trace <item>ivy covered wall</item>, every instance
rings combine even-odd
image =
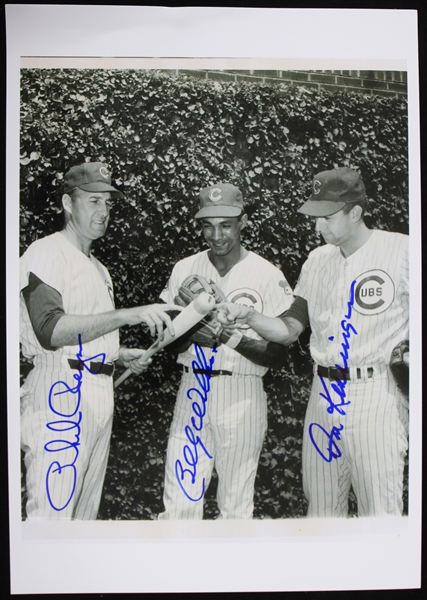
[[[123,189],[126,198],[114,206],[107,235],[93,246],[94,254],[108,267],[114,283],[117,308],[156,302],[176,261],[205,247],[193,215],[197,210],[197,192],[206,185],[227,181],[242,189],[250,224],[243,232],[245,245],[281,269],[293,287],[308,252],[320,244],[311,219],[295,212],[309,195],[313,174],[337,166],[348,166],[360,170],[371,202],[367,221],[369,226],[408,234],[407,106],[405,98],[371,96],[286,85],[200,80],[180,75],[131,70],[29,69],[21,72],[21,253],[35,239],[62,228],[60,205],[64,172],[83,161],[106,161],[113,173],[113,184]],[[156,356],[149,371],[141,377],[131,377],[118,389],[110,455],[99,519],[153,519],[162,509],[163,470],[167,440],[180,374],[173,357],[164,352]],[[300,343],[288,349],[289,365],[280,372],[269,372],[263,380],[269,399],[269,428],[261,456],[256,485],[255,518],[277,518],[302,516],[306,508],[301,482],[301,448],[302,428],[312,369],[305,333]],[[122,344],[146,348],[152,341],[147,331],[140,327],[121,330]],[[206,496],[205,515],[211,518],[217,514],[213,483]]]

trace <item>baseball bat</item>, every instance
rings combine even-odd
[[[163,331],[163,339],[158,338],[145,352],[137,361],[144,362],[166,346],[186,333],[190,329],[204,318],[215,306],[215,301],[213,297],[206,292],[202,292],[186,307],[181,311],[173,321],[175,333],[173,337],[167,329]],[[115,388],[119,387],[123,381],[131,375],[132,371],[128,368],[116,381],[114,385]]]

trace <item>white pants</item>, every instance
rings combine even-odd
[[[26,481],[28,500],[26,507],[27,518],[60,519],[96,519],[107,465],[113,415],[113,386],[112,377],[104,375],[95,375],[83,370],[80,389],[80,404],[78,408],[78,394],[67,390],[75,389],[78,383],[74,377],[79,371],[43,365],[35,367],[29,374],[21,390],[21,447],[25,453]],[[51,390],[51,406],[49,408],[49,394]],[[52,389],[52,385],[60,382]]]
[[[408,403],[398,389],[388,368],[381,373],[374,373],[374,377],[362,380],[348,381],[345,389],[346,399],[352,403],[340,408],[347,413],[341,416],[336,409],[330,414],[327,410],[329,404],[320,394],[325,392],[319,377],[315,375],[305,419],[303,446],[303,482],[305,494],[309,502],[307,517],[345,517],[348,512],[348,497],[351,484],[357,497],[359,516],[401,515],[403,508],[402,498],[404,461],[408,446]],[[339,403],[339,398],[332,388],[330,380],[324,379],[334,403]]]
[[[159,519],[203,519],[203,495],[209,485],[214,466],[218,475],[217,501],[222,519],[252,519],[254,486],[260,453],[267,427],[267,404],[261,376],[223,375],[212,377],[205,407],[206,413],[201,420],[196,414],[201,412],[193,404],[202,405],[199,394],[192,392],[187,396],[187,391],[198,387],[195,376],[192,372],[183,374],[178,394],[169,437],[166,462],[164,497],[165,512],[159,514]]]

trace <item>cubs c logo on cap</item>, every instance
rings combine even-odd
[[[354,309],[359,313],[365,315],[374,315],[379,314],[387,310],[391,305],[395,296],[395,286],[390,276],[382,270],[376,269],[364,273],[356,278],[355,297]]]
[[[214,202],[220,200],[222,197],[221,192],[222,192],[220,188],[214,188],[209,192],[208,196],[210,200]]]
[[[252,307],[256,310],[261,313],[263,312],[263,303],[262,299],[260,295],[257,291],[250,288],[240,288],[228,294],[227,298],[228,302],[232,302],[236,304]],[[240,326],[239,329],[249,329],[249,325],[245,324]]]
[[[321,182],[318,180],[314,180],[313,183],[313,193],[316,195],[320,193]]]
[[[101,166],[99,170],[101,175],[105,178],[108,178],[110,174],[109,173],[108,169],[104,166]]]

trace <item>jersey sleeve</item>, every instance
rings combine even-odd
[[[308,300],[309,275],[310,270],[311,258],[310,260],[310,256],[305,262],[302,267],[297,283],[294,290],[294,295],[302,298]]]
[[[165,303],[174,304],[174,298],[178,295],[178,291],[181,284],[185,277],[181,272],[180,263],[177,263],[173,268],[169,279],[165,287],[160,295],[160,299],[164,301]]]
[[[282,272],[278,269],[274,268],[269,279],[266,291],[265,290],[264,299],[265,303],[263,312],[266,316],[275,317],[281,314],[291,306],[293,299],[292,290]]]
[[[45,284],[56,290],[62,295],[64,286],[64,275],[67,271],[66,264],[62,256],[59,245],[54,244],[49,238],[42,238],[31,245],[20,259],[20,291],[29,285],[29,274],[32,273]]]
[[[52,334],[56,324],[65,313],[63,306],[62,298],[58,291],[42,282],[39,278],[32,273],[29,273],[29,284],[22,291],[33,330],[41,346],[47,350],[56,350],[51,344]]]
[[[284,319],[288,317],[295,319],[301,323],[305,329],[309,323],[309,318],[307,301],[300,296],[296,296],[290,308],[286,310],[283,314],[279,315],[280,319]]]
[[[166,303],[168,304],[173,303],[173,300],[176,294],[174,295],[172,291],[173,287],[173,270],[172,273],[165,287],[161,293],[160,295],[160,299]]]

